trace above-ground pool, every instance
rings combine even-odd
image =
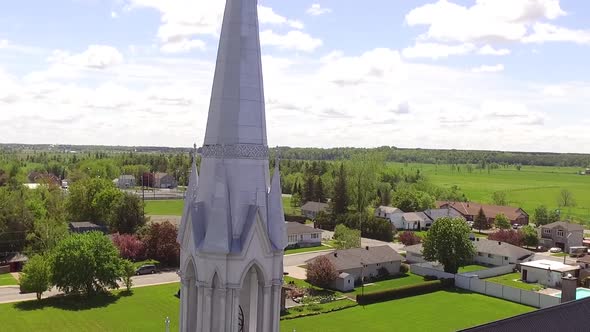
[[[590,297],[590,289],[586,288],[578,287],[576,290],[576,300],[582,299],[585,298]],[[561,298],[561,292],[553,295],[554,296]]]

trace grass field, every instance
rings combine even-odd
[[[571,216],[587,222],[590,226],[590,176],[583,176],[576,174],[582,169],[569,167],[557,167],[525,166],[519,171],[512,167],[493,170],[488,174],[487,170],[482,171],[474,169],[472,173],[467,172],[466,165],[460,165],[461,171],[451,171],[450,165],[416,164],[405,164],[391,163],[388,167],[403,168],[408,172],[415,173],[418,169],[436,184],[448,187],[456,185],[462,190],[471,201],[486,203],[492,203],[492,194],[496,191],[505,191],[510,205],[519,206],[532,215],[538,205],[543,204],[552,209],[556,209],[558,196],[562,189],[567,189],[571,191],[577,203],[576,207],[562,209],[562,217]]]
[[[294,249],[290,249],[285,251],[285,255],[301,253],[312,252],[322,250],[332,249],[332,247],[324,246],[326,245],[320,245],[322,246],[311,247]]]
[[[405,276],[387,280],[375,282],[365,285],[364,290],[365,293],[368,293],[397,288],[404,286],[418,284],[425,282],[423,277],[408,272]],[[362,293],[362,287],[358,286],[351,294],[358,295]]]
[[[0,274],[0,286],[7,286],[18,285],[18,281],[9,273],[5,274]]]
[[[540,289],[543,287],[539,284],[533,283],[525,283],[520,280],[522,274],[518,273],[514,273],[493,277],[484,279],[485,281],[492,282],[504,285],[522,289],[531,291],[535,291]]]
[[[281,322],[281,331],[286,332],[298,331],[309,332],[324,332],[369,331],[373,332],[406,331],[453,331],[528,312],[534,310],[533,308],[491,297],[479,294],[456,291],[439,291],[433,293],[375,304],[362,307],[358,306],[353,308],[327,314],[284,321]]]
[[[156,200],[152,201],[145,201],[145,215],[154,215],[177,216],[181,216],[183,212],[184,200]]]
[[[486,269],[488,269],[489,268],[484,266],[473,264],[475,265],[470,265],[459,268],[458,273],[462,273],[478,271]]]

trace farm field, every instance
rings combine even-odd
[[[281,331],[286,332],[297,331],[314,332],[369,331],[373,332],[388,331],[453,331],[532,311],[534,308],[479,294],[457,291],[439,291],[433,293],[369,305],[363,307],[359,306],[341,311],[314,316],[281,321]]]
[[[408,172],[414,172],[418,170],[429,178],[435,184],[447,187],[455,185],[461,189],[472,202],[492,203],[492,194],[496,191],[505,191],[510,205],[521,207],[531,215],[536,207],[543,204],[552,209],[556,209],[558,196],[562,189],[567,189],[571,191],[577,203],[576,207],[562,209],[562,218],[573,217],[577,220],[581,220],[590,225],[590,176],[577,175],[581,168],[567,167],[522,166],[520,172],[514,167],[501,168],[493,170],[488,174],[487,170],[474,169],[470,174],[467,170],[466,165],[459,165],[460,171],[452,171],[450,165],[416,164],[389,163],[388,167],[402,168]]]

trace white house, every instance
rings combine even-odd
[[[559,288],[561,285],[561,280],[563,276],[570,274],[573,276],[577,276],[580,270],[580,266],[567,265],[560,262],[548,260],[537,260],[520,264],[521,270],[522,280],[526,282],[537,283],[550,287],[555,287]]]
[[[531,261],[534,257],[534,253],[528,250],[507,243],[483,239],[476,238],[473,242],[476,250],[476,254],[473,258],[473,262],[486,265],[497,266],[512,264],[516,264]],[[410,263],[422,263],[427,261],[423,258],[422,249],[422,244],[405,247],[406,253],[406,260]]]
[[[423,212],[410,212],[408,213],[403,213],[401,218],[402,220],[402,229],[409,230],[420,230],[429,228],[432,224],[432,220]]]
[[[397,229],[402,229],[403,227],[402,217],[405,212],[400,209],[395,207],[385,206],[380,206],[375,209],[375,216],[378,217],[388,219],[393,225]]]
[[[288,239],[288,244],[287,248],[302,247],[307,247],[320,246],[322,238],[322,230],[311,227],[295,222],[286,222]]]
[[[301,207],[302,215],[306,217],[307,219],[314,220],[320,212],[325,212],[329,209],[329,204],[325,203],[315,202],[311,201],[306,203]]]

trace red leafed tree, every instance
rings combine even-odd
[[[418,244],[422,242],[422,239],[413,232],[409,231],[405,231],[399,234],[399,241],[405,245],[408,246]]]
[[[115,245],[118,249],[121,257],[129,260],[136,261],[143,259],[145,251],[143,242],[135,235],[127,234],[112,234],[112,240]]]
[[[333,281],[339,276],[333,264],[326,256],[320,256],[307,264],[307,281],[312,284],[324,288],[329,287],[332,281]]]
[[[179,266],[180,246],[176,241],[177,240],[178,228],[168,221],[167,221],[162,223],[153,223],[148,226],[143,235],[142,239],[145,249],[145,253],[147,258],[156,260],[167,266]]]
[[[523,244],[523,237],[522,233],[514,230],[500,230],[496,232],[495,233],[489,234],[488,238],[489,240],[505,242],[516,246],[522,246]]]

